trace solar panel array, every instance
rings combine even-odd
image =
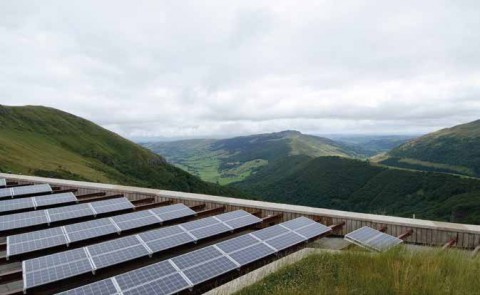
[[[133,209],[134,205],[125,197],[88,203],[36,211],[0,216],[0,231],[4,231],[23,228],[37,225],[46,224],[50,225],[51,222],[63,221],[81,217],[96,217],[97,214],[117,211],[129,209]]]
[[[197,213],[183,204],[176,204],[154,209],[118,215],[110,218],[104,218],[58,227],[15,235],[7,236],[7,258],[12,256],[50,248],[62,245],[68,246],[71,243],[99,237],[114,233],[120,233],[123,231],[164,222],[188,216],[193,216]]]
[[[217,235],[222,232],[217,228],[219,224],[224,225],[223,232],[227,232],[239,228],[230,226],[228,224],[239,219],[246,220],[240,227],[251,225],[261,222],[261,219],[241,210],[223,214],[216,217],[210,217],[174,226],[158,229],[89,246],[83,248],[86,256],[83,255],[78,259],[72,259],[73,253],[82,253],[77,249],[68,251],[23,261],[22,265],[24,278],[24,290],[74,276],[79,275],[119,264],[143,257],[150,256],[154,253],[189,243],[193,243],[200,239]],[[90,261],[90,268],[78,267],[78,260],[82,261],[82,265],[87,265],[86,261]],[[195,235],[200,232],[199,238]]]
[[[125,295],[142,294],[173,294],[210,280],[258,260],[277,253],[288,245],[293,246],[306,241],[309,239],[331,231],[330,228],[303,217],[294,220],[238,237],[154,264],[84,286],[61,293],[63,295],[110,294],[121,294]],[[279,245],[276,241],[285,237],[289,242]],[[291,235],[297,236],[297,239],[290,239]]]
[[[384,233],[374,229],[367,226],[365,226],[344,236],[345,240],[349,241],[362,247],[372,250],[380,252],[387,250],[403,242],[403,240],[393,236]]]
[[[5,213],[18,210],[27,209],[35,210],[40,207],[44,207],[49,206],[69,203],[78,202],[78,200],[74,194],[70,192],[65,193],[53,194],[27,198],[12,199],[0,201],[0,213]]]
[[[5,186],[6,186],[6,179],[0,178],[0,187]]]
[[[22,186],[7,188],[1,188],[0,191],[0,198],[13,198],[24,195],[29,195],[45,193],[51,193],[52,189],[50,185],[48,184],[40,184],[38,185],[30,185]]]

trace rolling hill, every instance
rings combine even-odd
[[[480,180],[439,173],[410,171],[389,168],[372,165],[367,161],[336,157],[324,157],[312,158],[302,155],[288,157],[271,165],[240,182],[230,185],[246,191],[262,200],[276,202],[360,212],[410,217],[415,214],[416,218],[480,224]]]
[[[219,140],[207,139],[201,139],[167,142],[145,143],[144,146],[159,154],[164,155],[168,161],[185,170],[200,177],[204,180],[221,184],[227,184],[243,180],[268,166],[291,156],[301,155],[311,158],[326,156],[354,157],[356,153],[344,146],[329,139],[320,137],[303,134],[297,131],[283,131],[283,132],[245,136]]]
[[[471,176],[480,177],[480,120],[437,131],[418,138],[401,145],[391,150],[380,162],[386,165],[412,169],[461,174]]]
[[[167,163],[162,157],[91,122],[73,115],[51,108],[36,106],[13,107],[0,105],[0,171],[5,172],[99,182],[113,183],[219,195],[244,196],[244,194],[233,189],[207,183],[192,175]]]

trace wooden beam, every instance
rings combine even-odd
[[[413,229],[410,229],[408,230],[404,233],[400,234],[397,238],[401,239],[402,240],[406,239],[406,238],[412,234],[413,234]]]
[[[451,238],[445,245],[443,245],[442,249],[444,249],[444,250],[452,247],[457,243],[458,239],[458,237],[453,237],[455,238]]]
[[[197,213],[197,217],[200,217],[214,215],[222,213],[226,212],[225,211],[225,206],[221,206],[221,207],[205,210],[201,211]]]
[[[480,245],[478,245],[473,251],[471,256],[472,258],[475,257],[476,257],[476,256],[480,251]]]
[[[116,195],[102,196],[94,197],[81,199],[78,203],[83,203],[92,202],[96,201],[105,200],[122,197],[125,196],[122,194],[114,194]]]
[[[79,199],[94,197],[99,196],[104,196],[107,194],[104,192],[97,192],[95,193],[91,193],[82,195],[78,195],[76,196],[78,200]]]
[[[172,204],[173,202],[170,200],[166,200],[168,201],[156,202],[152,202],[154,203],[136,205],[135,210],[135,211],[146,210],[158,207],[160,207]],[[132,201],[133,204],[134,203],[136,201]]]
[[[344,220],[343,222],[336,224],[328,226],[332,229],[331,233],[333,233],[343,229],[343,228],[346,224],[346,223]]]

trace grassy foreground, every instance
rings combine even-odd
[[[400,248],[382,254],[374,255],[360,252],[346,251],[341,254],[324,253],[312,255],[267,277],[258,283],[244,289],[235,295],[305,294],[463,294],[480,294],[480,259],[472,259],[463,253],[453,251],[443,252],[436,250],[430,250],[414,253],[406,251]]]

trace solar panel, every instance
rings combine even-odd
[[[69,192],[67,193],[53,194],[42,196],[26,198],[14,199],[5,200],[0,202],[0,212],[6,212],[24,209],[35,209],[39,207],[44,207],[46,206],[67,203],[77,202],[77,199],[73,193]]]
[[[296,234],[292,232],[290,232],[283,235],[266,240],[266,243],[274,248],[279,251],[306,241],[307,240]]]
[[[92,238],[110,234],[119,232],[118,230],[112,222],[107,218],[103,218],[101,219],[88,221],[80,223],[73,224],[65,226],[65,231],[67,234],[70,241],[73,242],[85,240]]]
[[[25,195],[39,194],[42,193],[51,193],[52,189],[50,185],[48,184],[40,184],[36,185],[30,185],[14,187],[11,188],[12,193],[11,196],[13,197]]]
[[[316,223],[311,224],[295,230],[295,232],[309,239],[332,231],[332,229],[322,224],[318,223],[314,222]]]
[[[120,294],[173,294],[209,280],[234,270],[241,266],[248,264],[273,254],[284,248],[309,240],[297,234],[293,231],[281,226],[277,226],[273,228],[268,228],[255,232],[256,236],[248,234],[178,256],[174,258],[131,271],[111,278],[116,282],[118,287],[116,291]],[[90,294],[85,291],[91,288],[97,288],[97,283],[85,286],[62,293],[63,295],[82,294]],[[312,228],[316,223],[304,224],[298,221],[299,226],[291,227],[298,230]],[[177,227],[169,232],[173,236],[181,234]],[[271,243],[277,246],[279,250],[274,249],[265,243]],[[154,236],[144,235],[154,242]],[[257,237],[266,237],[265,241]],[[198,228],[192,224],[191,228]],[[209,223],[201,222],[205,225]],[[314,231],[309,231],[312,235]]]
[[[93,268],[89,259],[84,249],[80,248],[37,258],[23,261],[22,267],[24,278],[24,290],[34,287],[57,281],[77,275],[93,271]]]
[[[0,178],[0,186],[6,186],[6,179]]]
[[[252,215],[247,212],[243,210],[237,210],[235,211],[229,212],[216,216],[219,220],[224,222],[230,220],[235,219],[241,217],[248,216]]]
[[[386,250],[399,244],[404,242],[402,240],[374,229],[367,226],[365,226],[346,235],[345,234],[345,239],[362,247],[372,250],[381,252]]]
[[[67,244],[67,240],[61,228],[60,227],[54,228],[32,232],[27,233],[18,235],[8,236],[7,239],[7,257],[24,253],[35,251],[41,249]]]
[[[93,208],[97,214],[107,213],[110,212],[124,210],[128,209],[132,209],[135,207],[134,206],[129,200],[124,197],[120,198],[117,198],[108,200],[98,201],[90,203]]]
[[[225,221],[225,224],[235,229],[241,228],[247,226],[257,223],[260,223],[262,220],[259,218],[253,215],[248,215],[234,219]]]
[[[308,218],[304,217],[300,217],[295,219],[282,223],[283,226],[291,230],[295,230],[308,225],[317,224],[316,222]]]
[[[196,284],[204,282],[233,270],[237,269],[237,265],[232,262],[231,260],[224,256],[218,258],[207,262],[201,263],[201,264],[183,271],[184,273],[189,279],[193,284]]]
[[[90,204],[79,204],[75,205],[56,208],[49,209],[47,210],[50,217],[51,222],[53,222],[77,218],[89,216],[93,216],[94,214],[89,205]]]
[[[5,213],[11,211],[19,210],[24,209],[31,208],[35,208],[34,198],[27,198],[23,199],[10,199],[2,201],[0,201],[0,212]]]
[[[255,261],[271,255],[276,252],[271,248],[262,243],[258,243],[253,245],[246,248],[240,250],[234,253],[230,254],[230,257],[234,259],[238,263],[243,266]]]
[[[229,232],[231,229],[224,224],[220,223],[219,223],[208,226],[209,227],[198,228],[189,232],[197,239],[201,239],[212,236],[222,233]]]
[[[226,253],[230,253],[243,248],[249,246],[258,242],[259,241],[250,235],[243,235],[241,236],[218,243],[217,245],[220,249]]]
[[[141,257],[146,256],[150,254],[149,252],[135,236],[126,237],[110,241],[93,245],[87,247],[89,252],[96,267],[99,269],[114,265]]]
[[[12,214],[3,216],[0,216],[0,231],[4,231],[9,230],[21,228],[47,223],[48,221],[44,210],[40,210],[42,211],[37,211],[21,213]]]
[[[223,256],[223,254],[213,246],[209,246],[183,255],[175,257],[171,259],[180,269],[184,269],[190,266],[207,261],[214,258]]]
[[[289,232],[289,230],[279,225],[275,225],[261,230],[253,233],[251,234],[258,238],[262,240],[265,240],[269,238],[275,237],[282,234]]]
[[[12,197],[12,192],[11,188],[0,188],[0,198],[3,198]]]
[[[65,295],[69,294],[70,295],[111,295],[118,294],[118,292],[111,278],[99,281],[86,285],[69,291],[60,293],[59,294]]]
[[[22,234],[9,236],[7,239],[7,257],[21,254],[43,249],[47,249],[56,246],[73,242],[86,240],[92,238],[104,236],[124,230],[136,228],[152,224],[156,224],[160,222],[150,210],[142,211],[119,215],[109,218],[104,218],[67,225],[64,228],[65,232],[59,227]],[[194,215],[195,211],[187,212],[184,208],[189,208],[182,204],[177,204],[169,206],[161,207],[163,213],[168,213],[170,209],[174,212],[183,211],[186,216]],[[163,232],[153,233],[154,239],[161,237],[168,236],[171,229],[164,227]],[[179,236],[175,241],[179,243],[187,243],[185,236]],[[45,234],[46,236],[48,232],[51,237],[39,239],[34,233]],[[175,246],[174,242],[164,241],[163,244],[166,248],[167,245]],[[142,233],[142,238],[147,239],[150,232]],[[184,233],[180,228],[176,228],[175,234]],[[156,248],[163,242],[159,241],[154,243]],[[193,237],[187,242],[194,242]]]
[[[37,208],[51,205],[67,203],[78,202],[78,200],[76,196],[71,192],[54,194],[47,195],[34,197],[36,205]]]

